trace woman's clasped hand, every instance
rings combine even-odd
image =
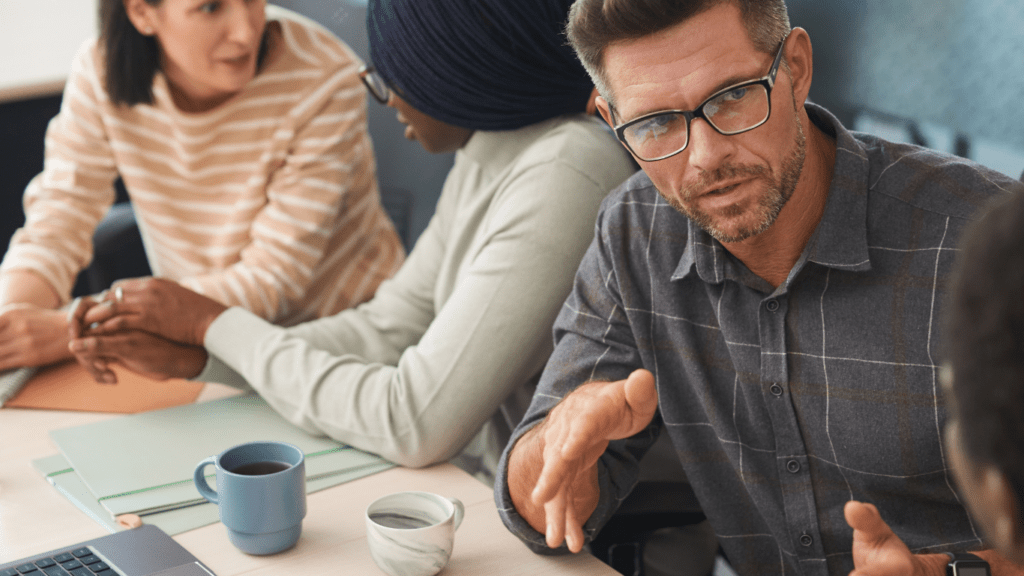
[[[109,363],[121,363],[134,372],[161,379],[172,377],[190,378],[198,374],[206,363],[207,355],[203,347],[203,337],[211,322],[225,310],[225,306],[207,297],[184,288],[174,282],[158,278],[141,278],[116,283],[113,288],[99,295],[80,298],[72,306],[69,315],[70,351],[98,382],[116,383],[116,375],[109,368]]]

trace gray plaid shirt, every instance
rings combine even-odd
[[[580,266],[573,289],[555,324],[556,346],[528,413],[514,434],[512,443],[578,385],[589,380],[619,380],[641,366],[655,375],[661,414],[647,432],[611,445],[600,461],[601,502],[584,528],[592,537],[637,482],[637,461],[663,426],[730,561],[740,574],[846,574],[852,569],[851,532],[843,517],[843,504],[851,498],[876,504],[894,530],[914,552],[975,549],[981,546],[978,529],[969,519],[955,489],[940,439],[945,413],[937,379],[938,319],[960,232],[976,209],[996,194],[1024,189],[1019,181],[958,158],[845,130],[824,108],[807,105],[814,124],[836,138],[838,149],[827,205],[819,226],[784,284],[774,290],[702,230],[669,206],[642,172],[635,175],[604,201],[594,241]],[[506,525],[537,552],[547,551],[542,538],[514,510],[508,493],[506,460],[502,458],[495,498]]]

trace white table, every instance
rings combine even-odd
[[[0,5],[0,103],[61,93],[72,64],[73,57],[83,42],[97,34],[97,0],[1,0]]]
[[[477,575],[530,576],[616,575],[614,571],[588,554],[555,557],[535,555],[503,527],[497,515],[491,489],[452,465],[444,464],[421,470],[397,468],[311,494],[299,544],[290,551],[267,557],[250,556],[237,551],[228,541],[224,527],[218,523],[178,535],[174,538],[220,576],[259,575],[338,574],[383,575],[373,562],[364,539],[363,512],[371,501],[382,495],[403,490],[424,490],[460,498],[467,508],[464,521],[456,535],[453,556],[443,576]],[[58,452],[47,431],[116,417],[106,414],[0,408],[0,564],[107,534],[106,530],[79,511],[33,469],[31,460]],[[233,393],[227,387],[207,385],[198,401],[221,397]]]

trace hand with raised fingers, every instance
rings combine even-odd
[[[108,367],[112,363],[119,363],[132,371],[154,379],[191,378],[199,374],[205,366],[208,357],[206,351],[201,347],[176,343],[143,331],[129,330],[106,335],[88,335],[71,341],[69,348],[79,362],[98,382],[111,384],[116,383],[116,374]]]
[[[625,380],[613,382],[594,382],[583,385],[564,398],[548,415],[546,419],[518,442],[510,457],[508,478],[513,502],[520,513],[535,529],[545,534],[547,546],[554,548],[560,546],[564,540],[570,551],[578,552],[584,545],[583,526],[596,507],[599,499],[597,479],[597,463],[610,441],[630,437],[640,432],[650,424],[657,409],[657,393],[651,373],[645,370],[636,370]]]
[[[855,568],[849,576],[924,576],[929,575],[944,576],[948,556],[940,554],[914,555],[905,544],[892,530],[881,517],[880,513],[874,505],[851,500],[844,506],[844,513],[847,523],[854,529],[852,547],[852,551]]]
[[[104,295],[100,304],[86,309],[78,323],[89,328],[89,334],[106,335],[127,330],[142,330],[169,340],[189,345],[202,346],[205,333],[209,326],[227,307],[207,297],[192,291],[172,281],[159,278],[140,278],[116,282]]]

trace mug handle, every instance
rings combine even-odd
[[[214,504],[219,504],[218,494],[208,484],[204,473],[207,466],[212,464],[216,464],[216,457],[208,457],[198,464],[194,472],[194,483],[196,488],[203,497]]]
[[[453,497],[446,497],[454,505],[455,509],[453,524],[453,530],[457,530],[463,520],[464,516],[464,506],[462,502],[458,499]]]

